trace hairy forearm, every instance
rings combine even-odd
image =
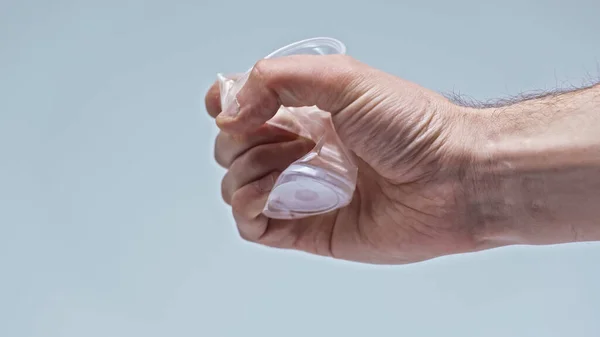
[[[469,114],[477,121],[479,131],[470,170],[472,174],[468,198],[470,217],[474,220],[481,245],[494,246],[509,244],[546,244],[600,240],[600,85],[590,88],[533,99],[502,107],[470,110]]]

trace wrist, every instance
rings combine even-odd
[[[592,89],[584,93],[573,93],[518,103],[507,107],[467,110],[470,129],[475,132],[469,146],[470,160],[466,187],[469,211],[476,240],[481,247],[492,247],[513,244],[547,244],[600,239],[599,223],[600,211],[600,170],[600,121],[598,108],[600,104],[598,89]]]
[[[531,140],[526,139],[517,128],[507,123],[516,112],[494,108],[470,109],[470,128],[473,132],[473,139],[468,146],[469,158],[468,175],[465,188],[469,207],[468,211],[474,236],[478,246],[489,248],[514,244],[527,244],[527,237],[521,233],[522,219],[526,217],[526,207],[537,208],[541,212],[545,211],[544,203],[539,200],[533,201],[527,205],[523,198],[519,182],[526,169],[520,159],[527,158],[527,145]]]

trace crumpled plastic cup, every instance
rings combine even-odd
[[[312,106],[310,107],[281,107],[273,118],[266,123],[312,140],[316,145],[310,152],[293,163],[281,173],[269,195],[263,214],[270,218],[283,219],[301,218],[326,213],[344,207],[350,203],[356,186],[357,167],[350,152],[344,147],[335,130],[330,113]],[[295,55],[321,55],[346,54],[346,46],[341,42],[332,38],[313,38],[293,43],[277,50],[265,57],[267,59]],[[221,101],[223,109],[230,104],[237,104],[236,96],[247,80],[250,70],[236,79],[229,78],[219,74],[218,78],[221,92]]]

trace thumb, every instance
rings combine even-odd
[[[253,131],[272,118],[281,106],[292,107],[315,106],[322,110],[329,112],[334,116],[354,102],[364,93],[357,87],[361,81],[361,72],[355,71],[359,63],[350,57],[343,55],[298,55],[271,59],[264,59],[257,62],[250,72],[247,81],[236,95],[236,101],[224,107],[223,112],[217,116],[216,121],[219,127],[227,132],[243,133]]]

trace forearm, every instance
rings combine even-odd
[[[494,246],[509,244],[545,244],[600,240],[600,85],[588,89],[530,100],[499,108],[490,108],[470,112],[480,125],[470,171],[472,175],[469,197],[470,216],[474,221],[478,238],[483,245]]]

